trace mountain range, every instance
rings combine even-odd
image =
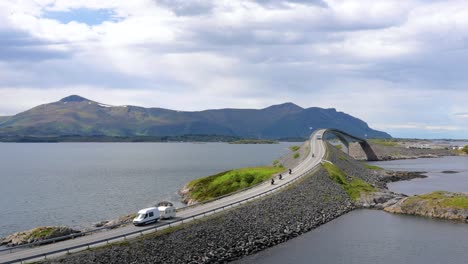
[[[272,106],[262,109],[225,109],[198,111],[178,111],[160,108],[147,108],[135,106],[113,106],[100,103],[76,95],[72,95],[55,102],[41,105],[13,116],[5,117],[0,117],[0,137],[25,136],[31,137],[84,136],[136,137],[157,136],[206,135],[214,135],[233,136],[245,138],[279,139],[284,138],[307,138],[313,129],[324,128],[334,128],[342,130],[359,137],[380,138],[390,138],[390,134],[372,129],[363,121],[348,114],[331,109],[326,109],[314,107],[304,109],[292,103],[286,103]]]

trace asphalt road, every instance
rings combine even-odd
[[[265,192],[278,186],[284,185],[320,164],[320,163],[326,152],[325,147],[321,140],[316,140],[316,134],[323,134],[324,130],[320,130],[315,132],[311,135],[310,146],[311,151],[306,159],[296,167],[291,169],[293,174],[283,173],[283,179],[280,181],[276,175],[275,180],[275,185],[271,185],[269,181],[247,190],[207,203],[188,208],[177,213],[177,217],[182,218],[189,217],[221,207],[259,194]],[[4,252],[0,253],[0,263],[4,263],[23,258],[55,251],[110,238],[117,236],[126,234],[137,231],[142,229],[142,227],[136,227],[132,225],[128,225],[116,229],[100,232],[73,239],[46,245],[23,249],[12,253]],[[157,224],[167,223],[169,221],[161,221]],[[313,152],[314,157],[311,156]],[[63,255],[65,252],[59,254]]]

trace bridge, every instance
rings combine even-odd
[[[370,160],[377,159],[369,145],[365,140],[353,136],[345,132],[334,129],[320,129],[311,134],[309,144],[310,148],[310,152],[306,158],[292,170],[292,174],[286,174],[282,181],[278,180],[275,185],[265,182],[248,189],[204,203],[186,207],[178,210],[178,217],[170,221],[161,221],[154,225],[146,227],[137,227],[130,225],[108,230],[96,230],[84,233],[85,235],[66,240],[60,242],[55,239],[48,241],[56,243],[32,247],[25,245],[7,249],[0,249],[0,263],[21,263],[25,261],[37,261],[47,257],[52,257],[64,255],[68,253],[77,252],[90,248],[102,246],[112,242],[116,242],[137,237],[141,235],[163,230],[167,228],[190,222],[240,205],[245,203],[276,192],[294,183],[299,179],[308,175],[319,169],[322,161],[326,153],[326,145],[321,138],[325,135],[330,133],[334,135],[347,146],[349,146],[349,142],[358,141],[368,156]],[[32,243],[36,245],[39,243]]]
[[[322,134],[325,139],[325,134],[330,134],[336,136],[340,141],[347,149],[349,153],[349,144],[352,142],[358,142],[361,147],[363,150],[366,156],[368,161],[378,161],[378,158],[376,154],[371,147],[367,140],[360,138],[339,130],[335,129],[325,129]]]

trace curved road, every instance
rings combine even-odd
[[[317,130],[311,135],[310,142],[310,147],[311,151],[304,161],[294,168],[291,175],[285,173],[282,180],[275,179],[275,185],[271,185],[269,181],[247,190],[207,203],[185,209],[178,212],[177,218],[184,218],[189,217],[218,208],[222,207],[226,205],[252,197],[279,186],[284,185],[296,178],[301,176],[308,171],[316,167],[322,160],[326,152],[325,147],[321,140],[316,139],[317,134],[322,135],[326,130]],[[100,232],[89,235],[51,244],[20,250],[12,253],[4,252],[0,253],[0,263],[8,262],[41,254],[45,254],[51,252],[101,240],[137,231],[142,228],[131,225],[127,225],[116,229]],[[62,256],[65,252],[59,253]],[[83,250],[79,248],[77,251]],[[311,156],[313,152],[314,157]]]

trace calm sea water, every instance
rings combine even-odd
[[[153,205],[159,201],[166,200],[176,202],[176,206],[181,206],[177,192],[185,183],[193,179],[230,169],[249,166],[268,165],[275,159],[287,152],[292,143],[284,143],[268,145],[233,145],[222,143],[197,144],[189,143],[81,143],[31,144],[0,144],[0,237],[14,232],[28,229],[43,225],[68,225],[74,227],[89,227],[91,223],[114,218]]]
[[[414,216],[395,215],[375,210],[356,210],[295,239],[243,259],[237,263],[274,264],[329,263],[384,264],[407,263],[422,264],[431,263],[468,263],[468,225],[466,224]],[[421,170],[428,171],[428,178],[389,184],[389,188],[394,191],[410,194],[424,193],[436,190],[444,190],[468,192],[468,157],[445,157],[436,159],[401,160],[371,163],[388,169],[403,170]],[[453,170],[461,172],[457,174],[442,174],[443,170]]]
[[[406,171],[426,171],[428,178],[416,179],[409,181],[404,181],[387,184],[390,190],[397,192],[404,193],[408,195],[421,194],[439,190],[442,190],[456,192],[468,192],[468,157],[464,156],[457,156],[455,157],[429,158],[405,160],[400,160],[381,162],[372,162],[373,165],[377,165],[388,169]],[[452,174],[441,173],[444,171],[455,171],[459,173]]]

